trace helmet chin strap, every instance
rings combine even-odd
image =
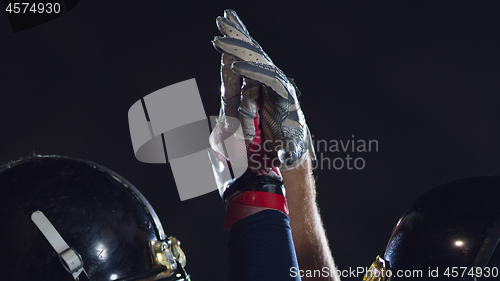
[[[72,274],[72,275],[75,280],[79,280],[79,277],[82,272],[84,277],[83,279],[90,280],[84,270],[83,265],[83,261],[79,253],[73,248],[69,246],[64,240],[59,233],[44,214],[40,211],[35,211],[31,217],[32,220],[53,248],[58,254],[62,264],[68,273]]]

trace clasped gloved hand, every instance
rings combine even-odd
[[[234,11],[226,10],[223,17],[217,17],[217,27],[224,36],[214,38],[213,45],[222,54],[221,65],[221,107],[219,117],[210,137],[210,144],[218,158],[211,162],[227,161],[231,164],[240,163],[242,158],[247,157],[248,171],[239,178],[219,183],[219,189],[226,203],[227,214],[238,199],[242,202],[234,209],[244,210],[235,215],[239,219],[226,217],[226,227],[245,216],[264,209],[275,209],[288,213],[286,203],[280,170],[292,170],[302,164],[308,154],[315,159],[310,133],[298,100],[300,93],[293,80],[285,75],[272,61],[262,48],[249,34],[245,26]],[[244,141],[231,148],[238,156],[229,157],[224,142],[228,133],[235,131],[234,127],[241,125]],[[254,199],[242,199],[251,192]],[[255,192],[260,192],[260,197],[255,199]]]

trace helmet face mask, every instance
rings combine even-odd
[[[385,271],[390,270],[391,278],[381,279],[369,279],[368,273],[364,280],[394,281],[399,280],[439,280],[439,278],[449,280],[484,280],[500,278],[500,247],[497,247],[500,237],[500,205],[497,201],[500,197],[500,176],[486,176],[466,179],[452,182],[433,189],[416,200],[404,214],[392,232],[382,259],[385,263]]]
[[[46,236],[31,218],[33,213],[40,210],[67,245],[80,255],[83,263],[83,272],[78,275],[80,280],[185,280],[190,279],[184,271],[185,257],[178,241],[172,237],[167,238],[158,217],[151,206],[140,192],[125,179],[108,169],[89,161],[59,156],[36,156],[16,161],[0,167],[0,213],[3,217],[5,228],[0,241],[0,261],[4,267],[0,272],[0,280],[32,280],[36,273],[36,280],[75,280],[61,256],[63,252],[55,250]]]

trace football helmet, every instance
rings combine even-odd
[[[176,238],[166,236],[158,216],[145,198],[132,184],[111,170],[90,161],[60,156],[36,156],[12,162],[0,167],[0,211],[3,229],[0,241],[0,260],[2,267],[0,271],[0,280],[88,280],[92,281],[111,280],[190,280],[184,269],[185,257]]]
[[[392,232],[383,258],[378,257],[366,274],[364,280],[489,280],[500,280],[499,268],[500,264],[500,247],[497,247],[500,237],[500,176],[484,176],[465,179],[452,182],[433,189],[417,199],[403,215]]]

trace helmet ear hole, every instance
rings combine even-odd
[[[60,156],[42,156],[36,155],[0,166],[0,216],[6,229],[0,242],[0,259],[9,265],[9,269],[0,273],[0,280],[32,281],[35,271],[38,280],[86,280],[135,280],[156,278],[166,268],[162,265],[155,263],[151,255],[152,241],[166,241],[166,236],[156,213],[144,197],[132,184],[111,170],[90,161]],[[170,281],[178,269],[174,255],[170,253],[171,270]],[[46,221],[52,226],[46,234]],[[164,245],[162,249],[168,249],[170,245]],[[45,219],[40,221],[40,213]]]

